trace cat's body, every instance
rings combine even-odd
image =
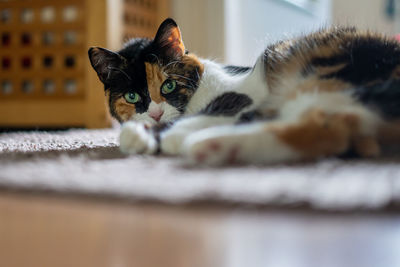
[[[271,163],[334,156],[353,150],[361,156],[374,156],[379,153],[378,134],[380,128],[400,117],[400,45],[396,41],[373,33],[359,32],[352,28],[332,28],[302,37],[270,45],[259,58],[253,68],[225,66],[185,53],[179,30],[170,18],[161,25],[154,41],[136,40],[117,54],[97,48],[89,51],[92,64],[106,87],[112,114],[121,121],[128,121],[123,126],[120,138],[121,150],[128,153],[150,153],[183,154],[193,162],[216,164],[239,162],[260,163]],[[126,52],[130,49],[133,56]]]

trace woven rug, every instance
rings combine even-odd
[[[4,190],[18,190],[119,198],[131,201],[153,201],[171,204],[180,204],[201,202],[243,205],[257,205],[276,207],[305,207],[313,209],[334,211],[379,210],[389,208],[400,209],[400,158],[386,156],[376,160],[360,160],[326,159],[314,163],[266,166],[235,166],[219,168],[189,167],[184,165],[179,158],[135,155],[125,156],[118,151],[118,129],[106,129],[104,130],[71,130],[63,132],[25,132],[0,134],[0,187]]]

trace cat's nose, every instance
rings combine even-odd
[[[153,111],[149,113],[149,116],[154,119],[154,120],[158,122],[158,120],[159,122],[164,112],[163,110],[159,109],[154,111]]]

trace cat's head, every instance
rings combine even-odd
[[[153,123],[160,122],[169,122],[180,116],[184,111],[189,101],[197,89],[203,70],[203,66],[196,56],[187,52],[184,46],[179,28],[173,19],[166,19],[160,26],[153,40],[142,38],[133,39],[126,43],[123,49],[117,52],[113,52],[103,48],[97,47],[90,48],[88,52],[91,64],[97,73],[99,78],[104,84],[111,114],[119,121],[135,120]]]

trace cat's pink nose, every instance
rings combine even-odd
[[[149,113],[149,116],[154,119],[154,120],[158,122],[158,120],[159,122],[164,112],[163,110],[159,109],[160,110],[153,111]]]

